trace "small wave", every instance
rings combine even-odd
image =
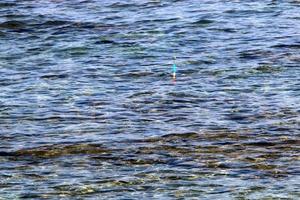
[[[279,44],[271,46],[273,48],[283,48],[296,49],[300,49],[300,44],[296,44],[298,43],[294,44]]]
[[[0,28],[5,29],[20,29],[25,27],[25,23],[21,21],[17,21],[13,20],[14,21],[7,21],[0,24]]]

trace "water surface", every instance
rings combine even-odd
[[[156,1],[82,0],[67,1],[59,0],[3,0],[0,4],[0,199],[155,199],[300,199],[300,163],[299,159],[300,109],[300,5],[299,1],[283,1],[167,0]],[[178,66],[176,83],[172,81],[171,74],[174,55]]]

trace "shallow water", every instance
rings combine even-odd
[[[155,0],[151,1],[85,0],[64,1],[60,0],[5,0],[0,3],[0,199],[142,199],[300,199],[300,193],[300,65],[300,1],[237,1]],[[171,73],[174,55],[178,66],[177,79],[172,81]]]

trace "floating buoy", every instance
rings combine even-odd
[[[177,79],[176,78],[176,74],[177,68],[176,64],[175,60],[176,62],[176,57],[174,57],[174,61],[172,69],[173,80]]]

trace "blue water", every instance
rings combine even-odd
[[[222,199],[300,199],[300,161],[299,157],[300,131],[300,1],[280,1],[267,0],[263,1],[187,0],[132,0],[128,1],[110,0],[25,0],[1,0],[0,5],[0,199]],[[176,81],[172,79],[174,56],[177,68]]]

